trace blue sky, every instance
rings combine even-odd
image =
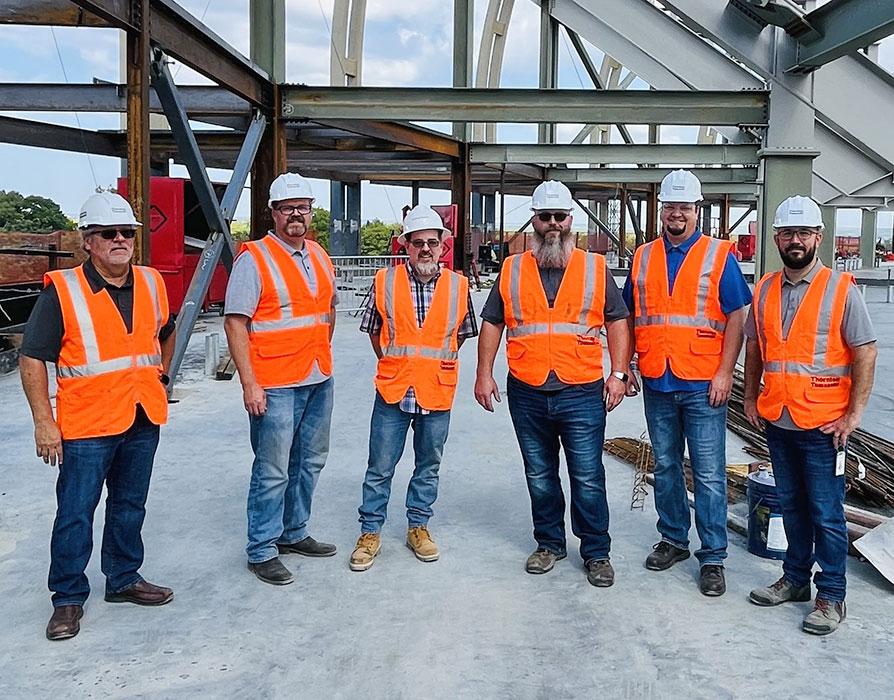
[[[367,85],[447,86],[451,84],[452,3],[447,0],[416,0],[409,2],[368,0],[362,81]],[[0,82],[90,82],[95,78],[119,83],[119,31],[105,29],[29,27],[0,25]],[[118,159],[0,144],[0,188],[46,196],[58,201],[70,216],[95,186],[112,186],[121,169]],[[328,85],[332,0],[287,0],[287,81]],[[516,2],[508,34],[501,84],[506,87],[536,87],[539,7],[523,0]],[[180,0],[180,5],[204,21],[226,41],[247,55],[249,0]],[[364,184],[363,217],[395,221],[401,206],[409,201],[409,189]],[[119,127],[119,116],[62,113],[9,115],[92,129]],[[589,81],[564,36],[560,50],[560,87],[587,87]],[[535,125],[500,125],[498,139],[525,142],[537,140]],[[523,223],[527,210],[525,198],[506,197],[507,226]],[[665,127],[662,138],[669,142],[695,141],[695,129]],[[839,220],[840,233],[859,226],[859,212],[841,212]],[[208,82],[185,67],[173,68],[180,84]],[[882,44],[881,63],[894,71],[894,39]],[[476,1],[476,53],[487,1]],[[328,207],[328,182],[313,181],[320,205]],[[431,203],[446,203],[447,192],[422,191],[421,200]],[[580,125],[560,125],[559,141],[569,141]],[[890,232],[894,215],[884,212],[880,217],[880,229]],[[238,218],[248,217],[247,190],[237,211]],[[645,138],[644,128],[630,128],[636,141]],[[592,46],[591,54],[598,65],[602,54]],[[226,180],[226,170],[211,175]],[[186,174],[181,168],[174,167],[174,175]],[[634,87],[646,87],[638,80]]]

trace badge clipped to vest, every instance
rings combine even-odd
[[[846,456],[846,445],[841,445],[836,452],[835,473],[835,477],[840,477],[845,475]]]

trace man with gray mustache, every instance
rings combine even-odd
[[[580,551],[590,584],[603,588],[614,584],[614,572],[610,562],[609,518],[602,453],[606,415],[624,398],[629,345],[626,322],[628,311],[601,255],[577,249],[571,228],[573,200],[569,189],[561,182],[547,181],[536,187],[532,199],[534,242],[530,251],[508,257],[483,309],[475,397],[485,410],[494,411],[492,400],[502,400],[492,372],[504,327],[507,331],[507,392],[509,409],[524,462],[537,549],[526,560],[525,570],[532,574],[545,574],[566,556],[565,503],[559,473],[559,443],[564,447],[570,482],[572,531],[580,540]],[[605,327],[611,364],[608,379],[604,379],[601,327]]]

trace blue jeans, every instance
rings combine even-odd
[[[266,389],[267,412],[261,416],[250,416],[250,440],[254,455],[247,507],[248,535],[247,554],[249,563],[259,563],[278,557],[277,543],[291,544],[308,537],[307,526],[311,511],[312,498],[319,474],[325,463],[329,448],[331,415],[333,404],[333,381],[331,377],[322,383],[292,388]]]
[[[85,571],[93,549],[93,518],[105,481],[107,492],[101,554],[101,569],[106,577],[106,592],[116,593],[142,580],[138,572],[143,562],[144,552],[141,532],[154,457],[159,439],[159,426],[151,424],[144,416],[140,416],[130,429],[120,435],[62,441],[63,458],[56,484],[57,510],[51,538],[51,560],[48,583],[54,606],[82,605],[89,595],[90,587]]]
[[[721,565],[727,554],[726,426],[727,406],[713,407],[709,404],[707,391],[658,392],[644,387],[645,414],[655,460],[655,501],[658,518],[657,528],[663,540],[679,548],[688,549],[691,519],[683,468],[684,438],[688,448],[694,482],[695,522],[701,545],[696,556],[701,565]]]
[[[437,497],[439,468],[449,428],[450,411],[433,411],[428,414],[413,414],[402,411],[397,404],[387,404],[377,391],[371,418],[368,465],[362,489],[362,502],[359,511],[362,532],[379,532],[385,520],[395,468],[403,453],[408,429],[412,424],[415,468],[409,483],[406,498],[408,527],[424,526],[433,515],[432,507]]]
[[[844,601],[846,591],[846,563],[848,547],[847,528],[844,511],[845,476],[835,477],[836,452],[831,435],[824,434],[817,429],[805,431],[787,430],[768,424],[766,430],[767,439],[788,545],[783,567],[786,578],[797,587],[810,583],[813,564],[817,563],[821,569],[814,577],[818,597],[834,602]]]
[[[580,540],[580,554],[584,561],[608,558],[610,549],[609,518],[602,454],[606,414],[603,402],[603,382],[590,386],[572,386],[556,391],[538,391],[509,375],[507,383],[508,406],[523,459],[527,484],[531,502],[534,537],[538,546],[558,554],[566,553],[565,524],[565,501],[559,474],[559,443],[564,449],[570,482],[572,531]]]

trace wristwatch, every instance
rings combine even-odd
[[[160,381],[163,385],[167,386],[170,382],[170,378],[168,374],[162,373],[160,376]]]
[[[628,374],[620,371],[612,371],[610,375],[620,380],[621,382],[626,383],[629,378]]]

